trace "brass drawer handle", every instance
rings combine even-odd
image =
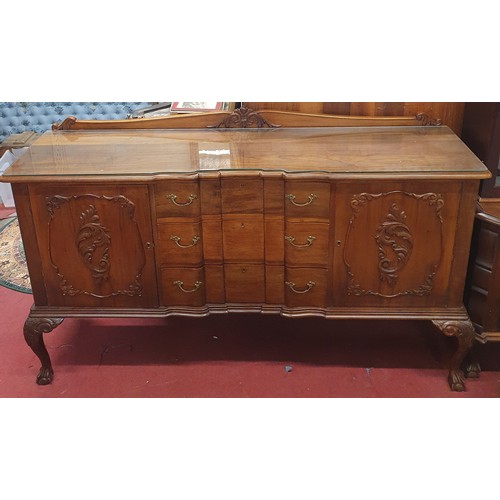
[[[296,244],[295,242],[295,238],[291,236],[285,236],[285,240],[289,242],[292,246],[299,248],[303,248],[310,247],[315,239],[317,238],[313,236],[308,236],[306,240],[306,243],[302,244]]]
[[[186,245],[182,245],[180,242],[181,238],[178,236],[174,235],[170,237],[170,240],[174,241],[176,245],[180,248],[185,249],[190,248],[196,245],[200,240],[200,236],[194,236],[191,243]]]
[[[196,281],[194,284],[194,289],[188,290],[183,288],[184,286],[184,282],[178,280],[173,282],[173,284],[179,288],[182,292],[187,293],[191,293],[195,292],[199,289],[202,284],[202,282]]]
[[[285,282],[286,285],[295,293],[299,294],[303,294],[308,292],[315,286],[315,282],[311,281],[308,281],[306,285],[307,288],[304,290],[297,290],[293,287],[295,287],[295,283],[291,282]]]
[[[295,195],[291,194],[287,194],[285,197],[294,205],[300,207],[304,207],[310,205],[317,197],[318,196],[314,194],[310,194],[307,201],[303,203],[299,203],[295,201],[296,197]]]
[[[166,196],[166,198],[171,200],[174,205],[181,207],[190,206],[193,202],[193,201],[197,199],[197,195],[190,194],[188,197],[188,201],[185,203],[180,203],[175,200],[177,200],[177,196],[173,194],[170,194]]]

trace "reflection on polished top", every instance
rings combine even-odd
[[[365,174],[369,176],[390,176],[396,173],[414,176],[431,173],[435,177],[487,178],[489,174],[486,168],[448,127],[420,127],[344,127],[248,129],[124,130],[94,131],[49,131],[39,137],[21,159],[5,172],[3,180],[7,182],[22,182],[25,177],[54,177],[56,181],[75,176],[105,177],[128,176],[151,178],[164,175],[210,171],[231,171],[252,170],[326,173],[336,177],[346,174]]]

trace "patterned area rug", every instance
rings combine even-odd
[[[0,285],[24,293],[31,293],[31,287],[19,226],[17,217],[0,222]]]

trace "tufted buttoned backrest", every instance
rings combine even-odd
[[[74,116],[79,119],[104,120],[124,119],[136,109],[149,106],[150,102],[0,102],[0,142],[11,134],[29,131],[40,133],[50,129],[53,123],[60,121],[69,116]]]

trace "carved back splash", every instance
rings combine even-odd
[[[308,113],[300,112],[278,111],[274,109],[264,109],[256,110],[244,106],[233,111],[187,114],[174,114],[163,117],[158,117],[122,120],[80,120],[73,116],[69,116],[61,122],[53,124],[52,130],[95,130],[118,129],[149,129],[230,128],[239,128],[243,129],[252,128],[301,127],[322,127],[399,126],[440,125],[443,121],[423,112],[401,116],[364,116]]]

